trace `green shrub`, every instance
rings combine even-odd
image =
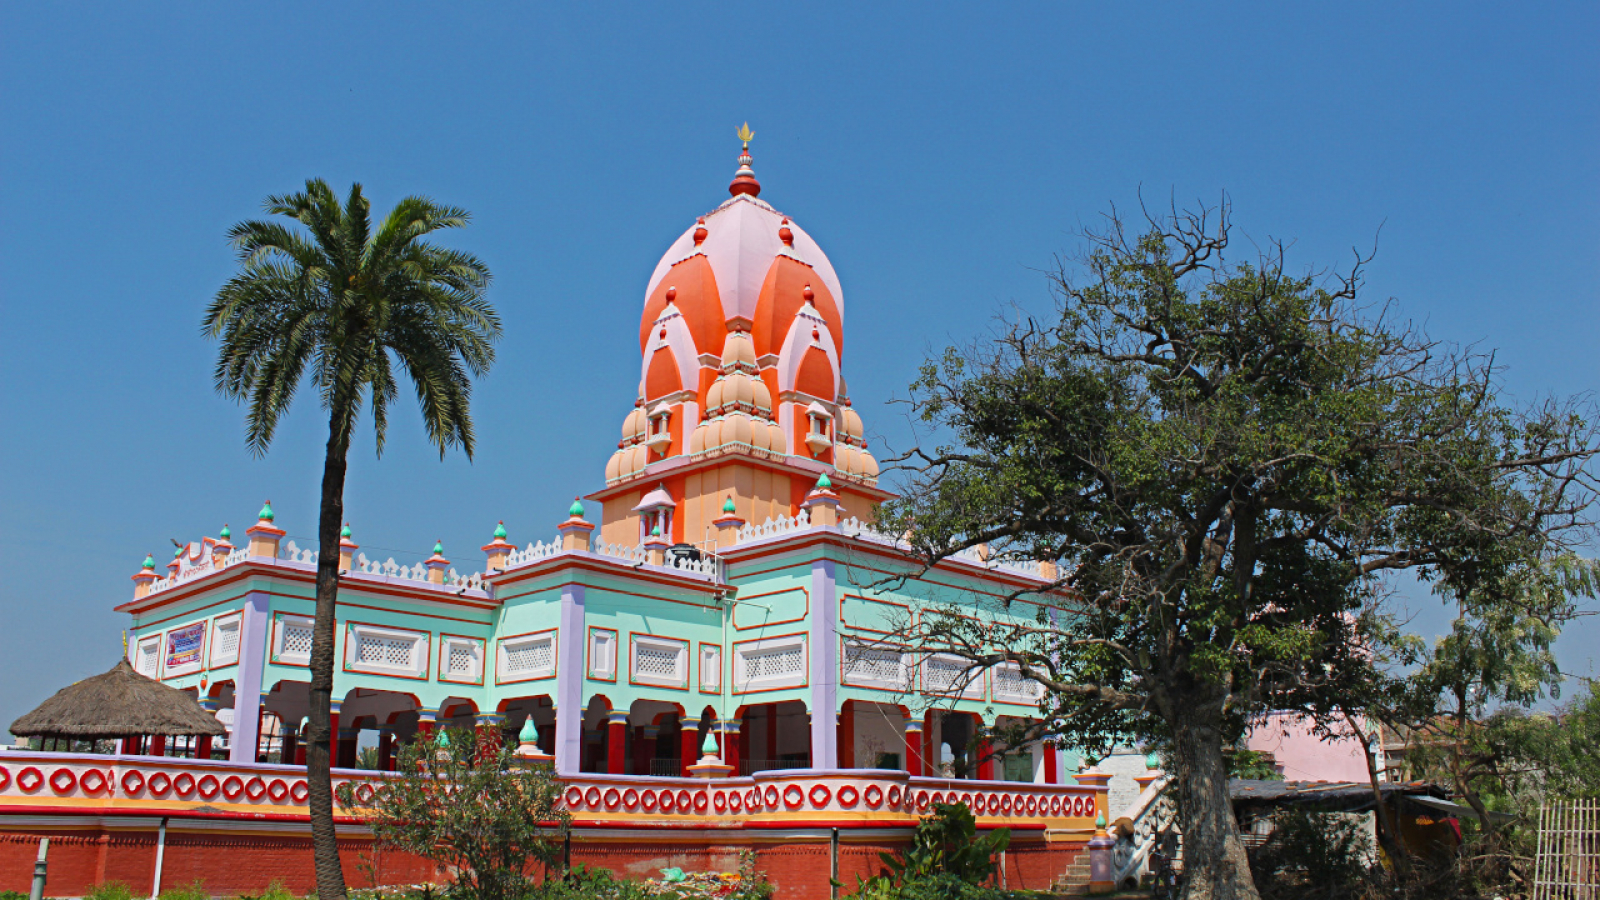
[[[196,880],[186,887],[177,887],[164,890],[159,894],[159,900],[211,900],[211,895],[200,880]]]
[[[83,900],[133,900],[134,895],[129,885],[122,881],[111,881],[94,885],[85,892]]]
[[[965,804],[935,804],[932,814],[919,820],[910,846],[905,852],[880,855],[890,872],[865,881],[858,880],[857,897],[868,900],[1000,900],[1018,895],[984,884],[993,880],[997,870],[997,855],[1009,846],[1010,830],[1006,828],[995,829],[979,838],[975,819]]]
[[[1364,895],[1369,884],[1368,873],[1373,848],[1361,826],[1349,818],[1333,814],[1286,810],[1273,816],[1274,831],[1264,844],[1250,852],[1250,867],[1262,900],[1343,900]]]

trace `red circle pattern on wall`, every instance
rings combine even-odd
[[[295,782],[291,789],[291,799],[296,803],[302,803],[306,801],[309,793],[308,784],[303,780]]]
[[[58,794],[67,794],[76,788],[78,780],[73,770],[66,768],[58,768],[51,775],[49,781],[51,788]]]
[[[166,795],[170,790],[172,785],[172,778],[164,772],[156,772],[149,777],[147,784],[148,790],[153,796],[162,797]]]
[[[39,769],[29,766],[19,771],[16,780],[18,789],[30,793],[39,789],[43,784],[45,780]]]
[[[193,794],[196,787],[196,782],[193,776],[186,771],[177,775],[173,781],[173,789],[177,796],[181,798],[186,798]]]

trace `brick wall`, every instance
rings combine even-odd
[[[686,834],[681,840],[670,836],[611,835],[593,830],[573,835],[571,861],[631,879],[658,877],[662,868],[679,867],[689,871],[738,871],[740,850],[755,849],[758,866],[776,887],[776,900],[827,900],[832,867],[830,832],[820,829],[774,835],[748,831],[729,835]],[[162,877],[163,887],[186,886],[199,880],[213,896],[259,895],[275,879],[297,895],[315,889],[309,830],[276,833],[204,831],[169,825]],[[95,883],[118,880],[128,883],[136,896],[149,894],[154,870],[157,820],[144,829],[103,828],[0,831],[0,890],[28,891],[39,838],[50,836],[48,897],[80,896]],[[432,862],[392,851],[375,849],[369,839],[342,838],[339,846],[347,883],[354,887],[382,884],[439,883],[445,878]],[[1083,849],[1078,843],[1047,843],[1026,833],[1016,835],[1005,857],[1005,885],[1012,889],[1044,890],[1052,884]],[[854,893],[857,877],[868,878],[885,871],[879,853],[902,848],[904,843],[878,837],[866,838],[842,831],[839,852],[840,897]]]

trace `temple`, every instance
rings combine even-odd
[[[1003,746],[985,737],[1039,717],[1037,686],[1006,667],[971,673],[960,659],[914,654],[894,641],[918,605],[951,601],[986,608],[1003,596],[1051,582],[1049,565],[1018,568],[966,553],[923,573],[895,539],[872,528],[874,506],[889,497],[844,380],[845,292],[817,241],[761,196],[746,133],[728,199],[692,221],[657,263],[643,291],[637,395],[594,400],[613,405],[621,427],[616,449],[596,447],[594,488],[533,541],[540,512],[507,510],[482,549],[433,547],[432,556],[411,562],[368,558],[348,525],[341,540],[335,687],[336,779],[369,784],[395,765],[397,745],[446,725],[497,734],[556,767],[575,826],[573,858],[637,877],[664,863],[715,866],[735,849],[754,847],[783,897],[820,897],[829,877],[876,872],[876,851],[904,841],[917,816],[947,798],[968,801],[983,827],[1010,826],[1009,886],[1045,889],[1061,880],[1108,813],[1104,773],[1078,771],[1078,755],[1047,740]],[[274,841],[305,841],[302,729],[307,710],[316,552],[287,541],[270,502],[241,536],[226,528],[183,546],[162,569],[149,557],[133,576],[133,597],[115,608],[131,617],[129,660],[137,672],[191,693],[226,726],[226,738],[123,736],[117,755],[0,754],[0,838],[53,829],[82,836],[154,834],[147,817],[161,817],[164,864],[217,889],[259,890],[235,863],[262,849],[252,842],[264,815],[280,823]],[[120,856],[103,840],[88,870],[148,885],[147,856]],[[1013,603],[1009,615],[1054,622],[1065,599],[1045,592]],[[392,862],[378,880],[426,880],[422,861]],[[226,866],[206,854],[231,846]]]

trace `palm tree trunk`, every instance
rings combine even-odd
[[[1214,724],[1215,708],[1200,703],[1180,704],[1170,723],[1173,730],[1175,760],[1179,784],[1178,807],[1182,829],[1184,900],[1255,900],[1259,898],[1242,841],[1235,826],[1227,787],[1228,777],[1222,751],[1222,735]]]
[[[331,754],[334,743],[330,722],[335,652],[336,603],[339,581],[339,533],[343,515],[343,491],[349,442],[348,417],[337,402],[330,419],[330,434],[326,451],[319,519],[319,552],[316,581],[316,610],[310,666],[310,709],[306,749],[307,783],[318,900],[346,900],[346,887],[338,851],[333,814],[334,799],[331,782]]]

